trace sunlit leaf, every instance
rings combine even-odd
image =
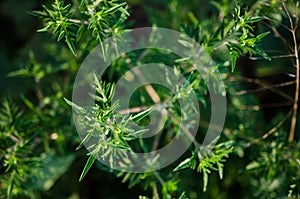
[[[90,155],[83,170],[79,179],[79,181],[82,181],[83,179],[84,178],[91,167],[96,159],[96,156],[94,155]]]

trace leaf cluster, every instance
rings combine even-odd
[[[75,44],[82,39],[82,35],[86,30],[90,30],[90,35],[101,43],[104,39],[108,37],[119,33],[123,29],[123,25],[129,14],[126,8],[126,3],[120,3],[120,4],[115,1],[81,1],[80,6],[75,8],[70,4],[64,5],[64,1],[55,0],[51,6],[47,6],[43,5],[44,11],[32,11],[32,14],[42,19],[45,23],[45,27],[37,31],[40,32],[44,32],[49,31],[53,35],[57,35],[57,41],[64,39],[68,47],[75,56],[77,55],[76,50]],[[78,17],[79,19],[74,18]]]

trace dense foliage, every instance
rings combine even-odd
[[[15,23],[11,35],[2,35],[0,46],[1,80],[0,137],[0,198],[181,198],[300,198],[300,132],[298,104],[300,73],[298,32],[299,3],[295,1],[268,0],[250,1],[202,1],[156,0],[148,1],[130,0],[125,2],[114,0],[54,0],[15,4],[10,0],[0,2],[3,27],[8,26],[4,19],[9,19]],[[77,72],[86,56],[98,45],[105,50],[102,41],[110,37],[119,35],[129,29],[144,26],[163,27],[176,30],[194,39],[214,61],[205,72],[205,76],[213,84],[214,91],[224,95],[226,90],[227,105],[226,120],[221,136],[205,147],[200,146],[210,125],[211,105],[206,79],[197,70],[191,70],[189,57],[178,57],[172,53],[149,48],[138,50],[122,55],[112,63],[101,79],[96,73],[90,83],[95,89],[94,106],[86,107],[72,102],[72,91]],[[133,173],[113,169],[96,160],[99,153],[113,165],[118,164],[135,165],[134,159],[128,159],[120,150],[147,152],[161,148],[178,135],[177,129],[183,128],[183,135],[190,139],[190,126],[181,127],[178,122],[195,111],[194,107],[180,107],[180,100],[188,101],[191,90],[196,93],[201,112],[198,133],[192,145],[179,159],[167,167],[153,172]],[[175,74],[182,74],[190,83],[178,85],[175,94],[160,85],[152,84],[137,89],[131,98],[129,110],[118,111],[121,102],[113,101],[116,82],[129,70],[136,66],[149,63],[158,63],[173,67]],[[148,131],[140,127],[146,125],[153,111],[150,107],[154,104],[161,104],[168,113],[162,133],[145,140],[138,138]],[[72,116],[72,109],[78,114],[86,128],[86,134],[81,139],[77,133]],[[218,69],[226,88],[218,86],[216,74]],[[87,150],[84,145],[92,139],[97,141]],[[104,50],[100,57],[107,59],[110,55]],[[160,41],[153,32],[151,42]],[[23,41],[10,37],[23,35]],[[15,8],[13,13],[6,11],[11,7]],[[183,40],[182,44],[187,46],[191,44]]]

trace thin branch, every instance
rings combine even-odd
[[[291,124],[288,141],[291,142],[294,140],[295,128],[296,128],[297,120],[298,101],[299,97],[299,86],[300,76],[299,72],[300,68],[299,58],[298,51],[298,45],[296,35],[296,29],[298,25],[299,24],[294,25],[293,21],[288,10],[287,9],[284,1],[282,1],[282,4],[285,11],[288,17],[292,31],[291,31],[293,39],[294,47],[296,73],[296,84],[294,100],[292,117]],[[295,23],[299,23],[298,22],[298,6],[295,14],[296,21],[295,19]],[[298,5],[298,3],[297,2],[297,7]]]
[[[249,78],[245,77],[240,77],[240,80],[242,80],[249,83],[253,83],[261,86],[261,87],[265,88],[282,97],[290,101],[293,101],[294,99],[290,97],[290,96],[283,92],[277,89],[271,87],[273,86],[268,84],[268,83],[261,81],[263,80]],[[230,81],[234,80],[235,81],[234,77],[230,77],[229,80]]]
[[[158,104],[162,101],[161,100],[159,96],[151,84],[146,84],[145,87],[148,94],[150,96],[154,103]],[[137,76],[141,82],[147,82],[144,76],[137,67],[133,71]],[[147,50],[145,51],[141,54],[137,60],[138,61],[143,60],[143,58],[150,52]]]
[[[152,151],[156,151],[158,149],[160,140],[162,134],[160,133],[159,133],[155,136],[152,148]],[[158,126],[164,126],[164,124],[162,124],[166,121],[163,119],[165,116],[166,118],[168,113],[166,109],[162,109],[164,110],[161,110],[161,114],[164,115],[161,120],[159,122]]]
[[[142,107],[137,107],[125,109],[119,111],[120,114],[126,114],[135,113],[149,109],[151,107],[145,106],[140,106]]]
[[[146,90],[149,95],[153,101],[154,103],[158,104],[162,101],[161,100],[157,93],[154,89],[152,85],[150,84],[146,84],[145,87]],[[132,71],[137,75],[137,76],[140,80],[142,82],[147,82],[144,76],[143,76],[138,68],[135,68],[137,69]]]
[[[40,80],[38,77],[35,77],[34,80],[35,82],[36,94],[39,101],[39,108],[42,109],[43,109],[45,105],[44,100],[44,96],[43,94],[41,85]]]
[[[19,144],[21,143],[21,140],[15,136],[11,134],[10,133],[8,137],[15,142]]]
[[[159,96],[151,84],[146,84],[145,87],[146,91],[155,104],[160,104],[161,102],[161,100]],[[152,148],[152,151],[154,151],[158,148],[161,136],[161,134],[159,133],[155,136]],[[138,78],[141,82],[147,82],[144,76],[137,67],[133,71]],[[141,61],[149,52],[148,49],[141,54],[137,60],[137,61]],[[131,110],[134,111],[138,110],[138,108],[137,107],[135,110]],[[144,107],[139,107],[142,108]],[[155,153],[154,154],[155,156]]]
[[[169,110],[168,113],[169,114],[171,119],[172,119],[174,123],[180,124],[180,127],[185,134],[190,140],[194,145],[196,149],[197,148],[201,147],[201,144],[198,143],[193,135],[189,130],[189,129],[182,124]]]
[[[161,185],[165,184],[165,181],[163,179],[157,171],[153,171],[153,173],[158,180]]]
[[[289,20],[291,29],[288,28],[288,31],[289,29],[292,34],[294,30],[294,24],[290,15],[289,11],[287,9],[284,1],[282,1],[282,3],[284,10],[287,15],[288,19]]]
[[[69,22],[71,22],[79,24],[89,25],[89,21],[85,21],[76,19],[68,19]]]
[[[287,115],[275,126],[262,136],[262,139],[265,139],[272,134],[278,130],[284,123],[289,117],[291,115],[292,111],[292,108]]]
[[[280,34],[276,28],[265,22],[261,22],[263,23],[273,31],[275,37],[279,38],[285,45],[290,51],[293,51],[293,49],[283,36]]]
[[[153,183],[152,184],[153,198],[154,199],[159,199],[160,198],[158,192],[156,183],[155,182]]]
[[[296,12],[294,16],[295,16],[295,22],[294,31],[296,31],[298,27],[299,23],[299,17],[298,16],[299,12],[298,14],[299,9],[298,11],[299,3],[299,2],[298,0],[294,6],[296,9],[296,11],[294,12]]]
[[[259,89],[245,90],[239,91],[234,94],[238,95],[242,95],[250,93],[256,93],[261,91],[268,90],[271,88],[276,88],[292,85],[296,83],[296,81],[291,81],[287,82],[271,85],[265,87],[257,88]]]
[[[292,32],[292,29],[287,26],[283,24],[280,24],[280,26],[287,30],[287,31]]]
[[[241,105],[241,109],[244,110],[248,110],[250,109],[254,111],[258,111],[262,109],[268,108],[281,107],[285,106],[289,106],[293,105],[293,102],[281,102],[277,103],[272,103],[268,104],[256,105],[252,106],[248,105]]]
[[[295,55],[293,54],[289,54],[287,55],[279,55],[275,56],[277,55],[273,56],[268,56],[273,59],[282,58],[286,58],[295,57]],[[259,60],[264,59],[266,58],[260,57],[249,57],[250,60]]]

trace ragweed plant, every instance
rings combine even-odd
[[[98,178],[97,172],[99,168],[106,171],[139,192],[139,198],[229,198],[235,197],[248,198],[252,195],[257,198],[298,198],[300,190],[300,168],[298,124],[299,116],[298,106],[299,90],[298,1],[262,0],[247,4],[240,1],[230,2],[226,0],[209,2],[200,5],[199,1],[182,2],[178,0],[145,2],[141,1],[91,0],[53,0],[42,6],[40,11],[32,11],[31,14],[41,19],[43,26],[37,32],[49,32],[59,43],[44,40],[45,45],[41,45],[42,52],[31,51],[22,63],[20,68],[9,73],[10,78],[18,77],[32,87],[15,97],[3,97],[0,110],[0,198],[40,198],[56,196],[58,183],[66,178],[70,184],[68,190],[70,194],[56,197],[87,197],[85,191],[77,187],[86,185],[85,189],[93,183],[92,173]],[[144,35],[139,38],[141,43],[156,43],[163,40],[155,32],[155,27],[161,25],[178,30],[182,34],[177,43],[188,48],[186,54],[191,56],[182,57],[166,50],[148,48],[118,54],[107,70],[100,76],[95,72],[88,82],[95,93],[89,93],[88,99],[95,103],[90,106],[73,103],[71,94],[75,77],[80,65],[88,54],[99,44],[102,52],[99,57],[106,61],[110,59],[112,49],[118,51],[119,46],[105,47],[102,42],[111,37],[126,43],[120,35],[130,31],[132,19],[137,5],[149,15],[146,20],[154,27],[150,35]],[[130,99],[128,109],[121,109],[123,101],[115,99],[118,80],[124,76],[129,82],[136,77],[141,80],[146,77],[132,68],[155,62],[157,67],[170,66],[171,70],[165,70],[163,74],[151,74],[165,79],[168,84],[174,85],[173,76],[177,78],[181,75],[187,81],[179,81],[173,91],[155,83],[143,85],[135,90]],[[210,122],[212,102],[210,98],[211,91],[227,98],[227,116],[222,134],[206,145],[202,145],[208,128],[218,129],[222,128]],[[151,168],[159,168],[160,158],[155,152],[180,136],[191,143],[186,152],[171,164],[161,169],[152,171]],[[282,74],[291,78],[288,82],[270,83],[262,78],[267,70],[261,66],[276,64],[277,59],[282,60],[286,68],[278,67]],[[209,66],[200,72],[193,68],[194,45],[188,40],[187,36],[193,39],[212,59],[202,61]],[[161,133],[146,137],[152,131],[147,126],[156,115],[162,115],[157,119],[163,123]],[[264,96],[263,91],[269,91],[288,101],[265,104],[259,101]],[[138,156],[128,154],[154,152],[151,161],[140,162]],[[281,40],[286,49],[283,53],[273,49],[275,44]],[[274,117],[267,121],[264,116],[266,108],[272,108]],[[133,171],[137,167],[149,168],[146,172],[130,172],[124,168],[129,168]],[[76,179],[68,180],[68,170],[75,171]],[[107,182],[102,177],[96,181],[101,189]],[[190,93],[196,93],[196,99],[199,110],[192,102]],[[90,191],[90,197],[109,197],[96,192]],[[290,106],[291,110],[281,110],[277,112],[276,107]],[[191,133],[194,124],[198,124],[195,138]],[[220,86],[217,71],[219,71],[225,86]],[[75,118],[76,128],[71,117],[72,108],[77,117]],[[281,89],[287,86],[293,86],[292,92]],[[237,196],[236,189],[241,189],[244,195]],[[87,160],[82,164],[82,155],[87,154]],[[199,121],[190,115],[202,115]],[[142,13],[134,20],[144,20]],[[246,61],[251,62],[251,66],[247,66]],[[253,74],[245,73],[251,69]],[[74,183],[80,180],[80,186]]]

